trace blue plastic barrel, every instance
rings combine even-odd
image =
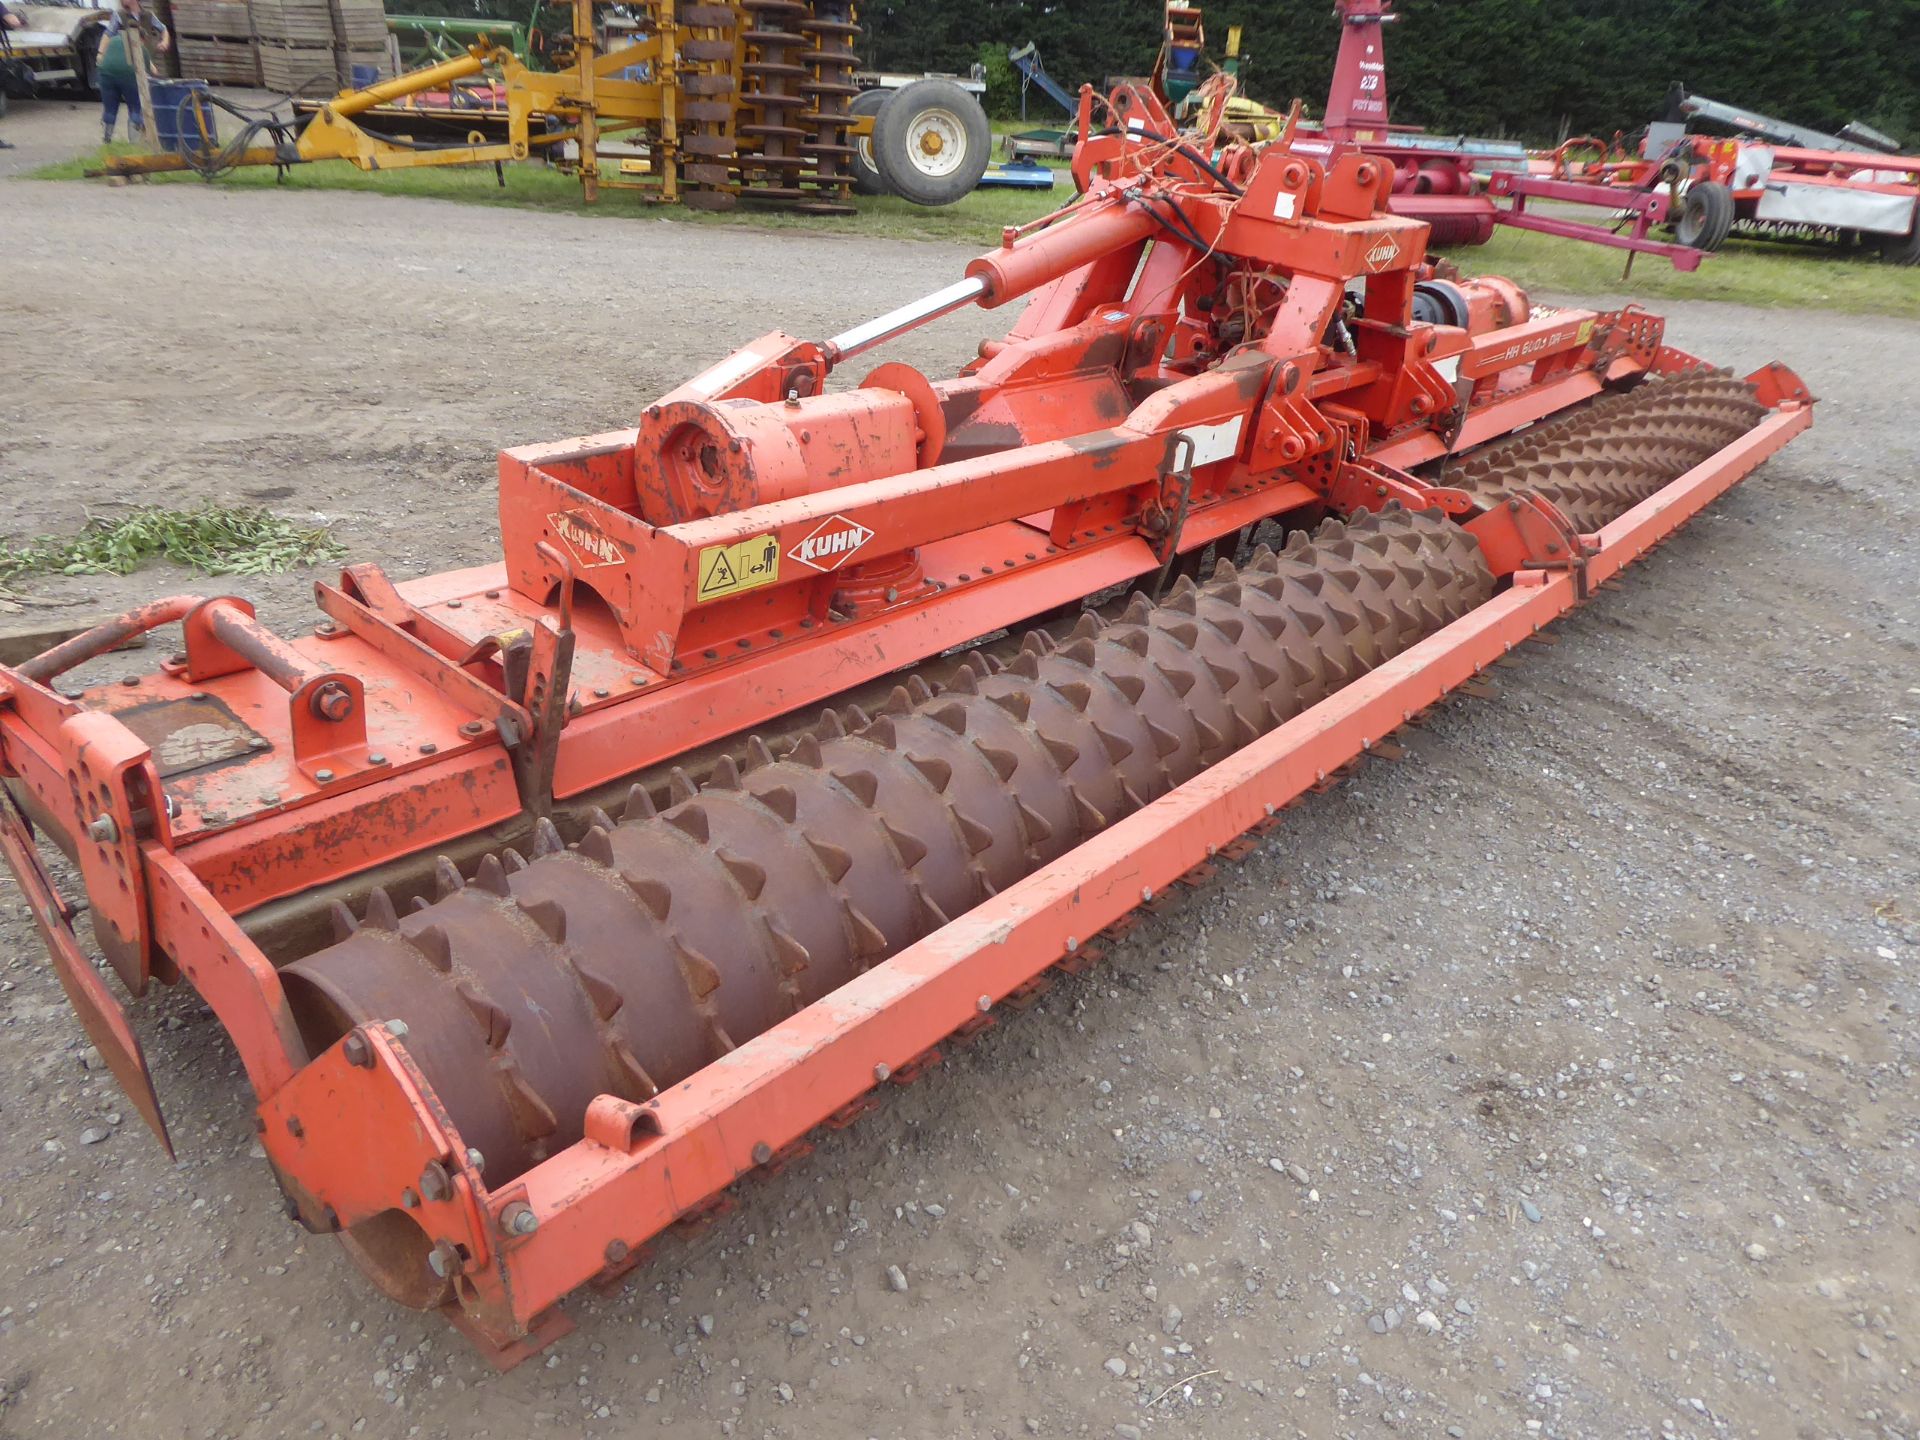
[[[216,111],[206,100],[207,82],[195,79],[170,80],[154,77],[149,81],[149,93],[153,112],[152,121],[157,142],[163,151],[174,153],[217,149]]]
[[[363,90],[369,88],[379,82],[382,77],[381,69],[378,65],[357,63],[351,65],[351,85],[354,90]]]

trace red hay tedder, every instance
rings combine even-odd
[[[1808,389],[1779,365],[1733,378],[1670,346],[1652,314],[1534,307],[1516,286],[1435,266],[1426,222],[1389,210],[1394,167],[1351,145],[1194,148],[1150,93],[1123,87],[1100,134],[1083,98],[1073,205],[1008,235],[945,289],[825,341],[770,333],[646,408],[635,428],[501,454],[502,564],[396,582],[372,564],[315,587],[322,620],[296,641],[277,637],[237,598],[160,600],[0,675],[0,840],[85,1028],[163,1143],[161,1109],[130,1021],[82,946],[37,844],[64,850],[84,878],[94,941],[127,991],[186,980],[225,1025],[257,1096],[260,1139],[292,1211],[402,1304],[440,1308],[504,1366],[564,1333],[567,1293],[635,1266],[650,1241],[803,1147],[1098,950],[1101,933],[1225,857],[1656,545],[1811,423]],[[1009,333],[947,381],[892,362],[832,386],[858,356],[936,315],[1027,302]],[[179,650],[156,671],[85,689],[60,679],[133,633],[178,623]]]

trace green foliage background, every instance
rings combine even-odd
[[[1657,115],[1669,84],[1681,80],[1689,90],[1824,129],[1858,118],[1904,139],[1920,140],[1920,0],[1531,0],[1399,0],[1400,19],[1386,28],[1390,101],[1395,122],[1541,142],[1572,133],[1632,130]],[[1153,0],[882,0],[861,6],[864,56],[880,69],[962,71],[986,53],[1003,60],[1005,47],[1034,40],[1049,73],[1068,90],[1115,75],[1147,73],[1159,42],[1161,6]],[[1338,33],[1329,0],[1207,0],[1204,6],[1210,53],[1220,57],[1229,24],[1243,25],[1246,87],[1254,97],[1279,106],[1298,95],[1316,115],[1326,94]],[[991,108],[1017,114],[1018,81],[1004,73],[989,95]],[[1029,94],[1029,118],[1048,120],[1056,109],[1037,89]]]
[[[1672,81],[1698,93],[1828,130],[1859,118],[1904,140],[1920,142],[1920,0],[1398,0],[1399,19],[1386,29],[1390,98],[1395,123],[1552,143],[1568,134],[1633,130],[1656,116]],[[965,73],[977,61],[988,66],[989,110],[1004,119],[1018,115],[1019,80],[1005,59],[1007,48],[1033,40],[1050,74],[1068,90],[1113,76],[1147,74],[1160,41],[1161,0],[872,0],[859,6],[862,58],[876,69]],[[1247,93],[1278,107],[1299,96],[1316,115],[1325,99],[1339,32],[1328,0],[1204,0],[1210,53],[1221,57],[1229,25],[1243,25]],[[564,30],[568,7],[538,0],[388,0],[389,11],[510,18]],[[1044,122],[1057,115],[1054,105],[1036,89],[1028,95],[1028,118]]]

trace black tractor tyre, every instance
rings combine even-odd
[[[1881,257],[1889,263],[1906,266],[1920,266],[1920,203],[1917,203],[1911,227],[1906,235],[1888,235],[1881,242]]]
[[[850,163],[854,192],[864,195],[880,195],[888,193],[886,183],[875,163],[872,136],[854,136],[853,141],[854,155]],[[897,92],[883,89],[861,91],[850,103],[849,112],[854,117],[877,116]]]
[[[891,192],[911,202],[929,207],[953,204],[972,192],[990,161],[991,130],[983,110],[972,95],[952,81],[923,78],[895,92],[874,118],[873,154],[878,171]]]
[[[1680,244],[1705,252],[1717,251],[1727,238],[1735,219],[1735,204],[1732,192],[1728,187],[1711,181],[1699,181],[1689,187],[1682,201],[1680,214],[1674,224],[1675,238]]]
[[[76,37],[73,62],[74,78],[70,85],[84,96],[97,97],[99,92],[95,67],[95,58],[100,45],[104,27],[97,26],[84,31]]]

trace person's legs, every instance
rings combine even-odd
[[[121,81],[117,77],[106,74],[97,75],[102,104],[103,139],[107,144],[112,141],[122,99]]]

